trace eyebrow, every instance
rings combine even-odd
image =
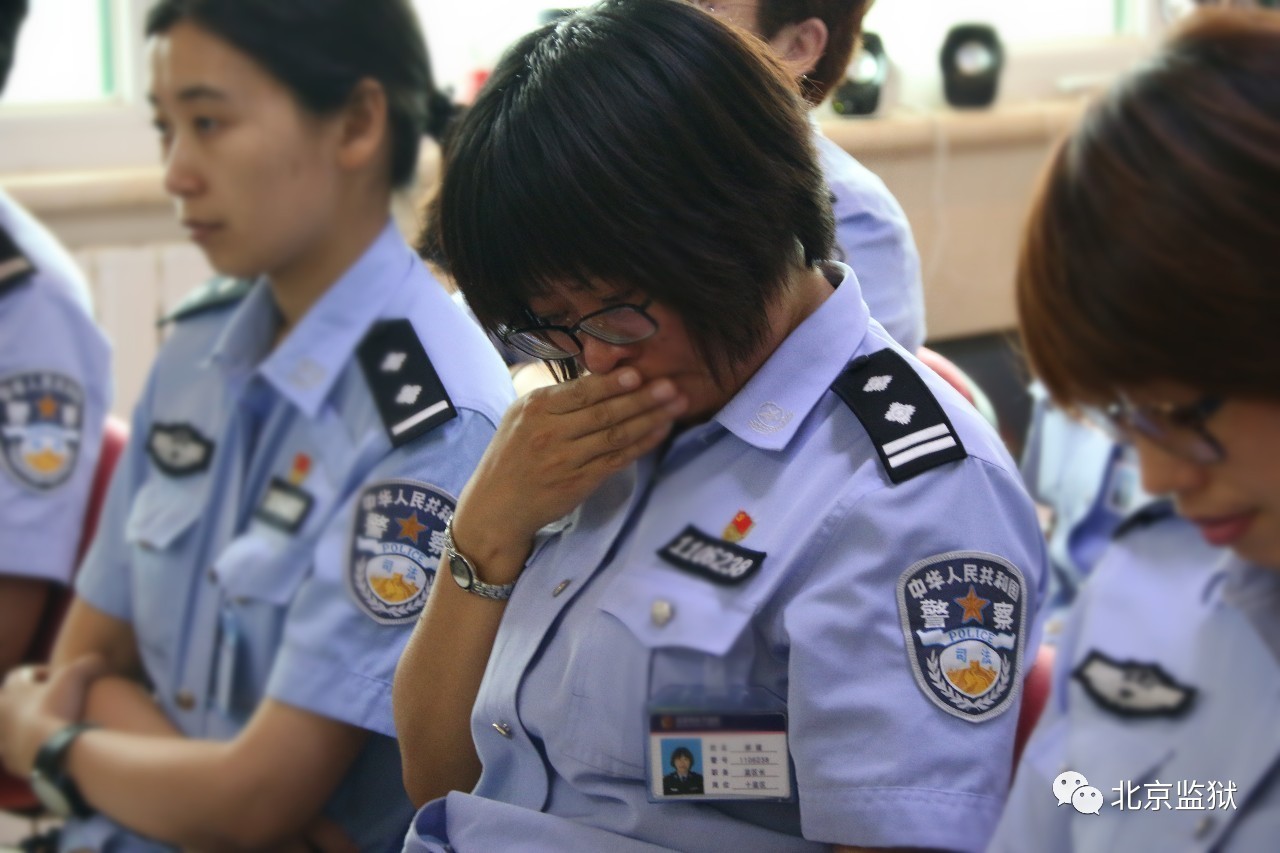
[[[181,102],[189,102],[202,100],[229,101],[229,96],[221,90],[205,84],[196,84],[180,90],[177,94],[176,99]],[[148,93],[148,101],[153,105],[158,105],[158,100],[154,94]]]

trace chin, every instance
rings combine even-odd
[[[1246,537],[1240,541],[1231,545],[1230,549],[1242,560],[1273,571],[1280,572],[1280,536],[1268,535],[1269,536]]]

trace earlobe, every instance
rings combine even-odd
[[[339,154],[340,162],[343,167],[354,170],[362,168],[378,155],[388,137],[388,113],[385,91],[380,83],[372,79],[363,79],[353,90],[343,111],[341,147]]]
[[[814,70],[825,51],[829,34],[825,23],[817,17],[787,24],[781,28],[769,42],[774,51],[788,69],[798,78]]]

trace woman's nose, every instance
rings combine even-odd
[[[608,343],[585,333],[579,333],[582,352],[579,358],[582,365],[593,374],[602,374],[610,372],[634,354],[637,344],[625,344],[621,345]]]

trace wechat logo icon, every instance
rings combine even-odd
[[[1083,774],[1073,771],[1065,771],[1057,776],[1053,783],[1053,792],[1059,807],[1069,804],[1081,814],[1098,814],[1103,804],[1102,792],[1098,788],[1089,786],[1086,778]]]

